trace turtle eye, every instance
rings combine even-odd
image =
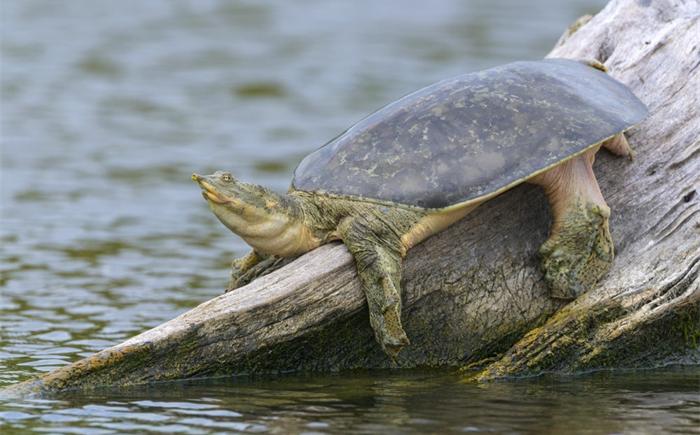
[[[222,173],[221,179],[226,182],[230,182],[232,179],[232,177],[230,173],[224,173],[223,175]]]

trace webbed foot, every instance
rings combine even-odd
[[[606,274],[612,263],[614,256],[613,244],[608,225],[609,209],[596,204],[579,201],[573,204],[562,218],[557,232],[552,235],[540,248],[541,266],[544,273],[544,277],[550,288],[552,297],[563,299],[574,299],[587,290],[594,286],[596,282]]]
[[[399,352],[406,346],[411,343],[401,324],[401,305],[399,289],[395,288],[390,279],[381,279],[382,292],[387,299],[384,305],[379,312],[370,308],[370,322],[375,332],[375,337],[385,353],[396,363]]]
[[[289,258],[274,256],[268,256],[252,251],[244,257],[233,260],[231,267],[231,276],[225,292],[226,293],[248,284],[257,278],[268,274],[288,264],[296,258]]]

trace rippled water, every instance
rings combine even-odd
[[[438,79],[518,59],[543,57],[567,24],[584,13],[597,11],[605,1],[510,0],[354,2],[307,0],[298,2],[184,1],[4,1],[0,3],[1,178],[0,201],[0,387],[52,369],[119,342],[175,316],[222,291],[231,257],[247,252],[244,244],[226,231],[210,213],[188,175],[227,168],[241,178],[285,191],[298,160],[375,108]],[[548,382],[466,386],[447,373],[367,374],[238,382],[226,381],[165,385],[144,389],[62,397],[55,400],[0,403],[0,428],[29,427],[67,433],[77,426],[116,432],[148,428],[164,432],[250,431],[291,429],[310,432],[352,428],[369,432],[397,424],[418,429],[525,431],[543,429],[541,417],[560,428],[581,405],[584,421],[614,405],[606,431],[614,432],[628,424],[644,432],[645,408],[683,429],[697,409],[698,371],[689,370]],[[639,382],[627,401],[626,382]]]
[[[5,406],[0,416],[10,427],[61,433],[112,433],[148,431],[171,433],[248,432],[297,433],[434,433],[465,432],[488,433],[598,433],[620,434],[698,433],[700,425],[700,398],[698,392],[698,369],[685,369],[610,374],[600,373],[571,380],[543,379],[477,385],[460,383],[458,377],[444,372],[383,372],[314,376],[298,376],[261,380],[216,380],[163,384],[145,388],[61,395],[51,400],[32,400]]]

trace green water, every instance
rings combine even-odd
[[[40,431],[74,433],[115,433],[132,432],[201,433],[256,432],[287,433],[446,433],[621,434],[699,433],[700,423],[699,370],[675,368],[648,372],[600,373],[569,379],[540,379],[479,385],[461,383],[458,377],[443,371],[380,372],[317,376],[290,376],[260,380],[213,380],[159,385],[134,389],[66,394],[47,400],[26,401],[19,404],[5,406],[0,418],[15,427],[29,427]]]
[[[189,174],[228,169],[241,178],[285,191],[298,160],[374,109],[413,90],[446,77],[515,60],[542,58],[568,24],[580,15],[598,10],[605,1],[505,0],[243,2],[239,1],[0,1],[0,387],[55,368],[126,339],[175,316],[222,291],[230,259],[247,251],[245,245],[223,228],[209,212]],[[356,373],[318,377],[292,376],[277,379],[225,380],[163,385],[134,390],[67,395],[40,401],[0,402],[0,431],[5,434],[26,429],[55,433],[189,432],[196,433],[249,431],[308,432],[476,431],[516,433],[568,432],[619,433],[692,432],[698,423],[700,369],[682,369],[503,383],[484,386],[463,385],[450,372]]]

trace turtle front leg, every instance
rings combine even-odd
[[[385,353],[395,360],[401,349],[410,343],[401,323],[401,294],[400,286],[402,262],[402,245],[398,236],[381,222],[363,217],[347,218],[338,229],[340,237],[354,258],[359,278],[368,303],[370,323],[374,331],[375,338]]]
[[[291,258],[287,258],[270,255],[265,255],[253,250],[245,256],[233,260],[231,267],[231,276],[225,292],[232,291],[249,283],[259,277],[270,273],[293,261],[297,257]]]
[[[544,188],[553,211],[553,222],[549,239],[540,247],[541,266],[553,297],[564,299],[573,299],[589,289],[609,270],[614,256],[614,249],[608,222],[611,211],[604,200],[593,171],[592,166],[598,146],[590,151],[544,173],[530,180]]]
[[[243,257],[235,259],[231,262],[231,276],[225,292],[228,292],[246,284],[242,283],[242,277],[254,266],[264,260],[264,256],[253,250]]]

